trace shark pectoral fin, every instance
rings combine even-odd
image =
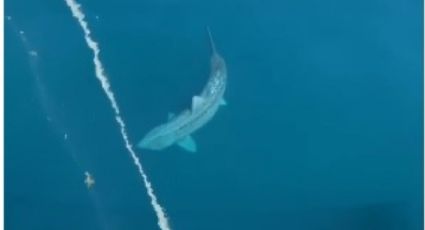
[[[168,112],[168,120],[170,120],[174,118],[175,116],[175,114],[170,112],[169,114]]]
[[[194,111],[198,109],[204,102],[204,98],[203,98],[199,96],[194,96],[192,99],[192,111]]]
[[[220,103],[221,106],[223,106],[227,105],[227,103],[225,99],[223,98],[221,98]]]
[[[179,146],[185,150],[193,153],[197,151],[197,148],[195,140],[189,135],[187,136],[181,140],[177,142],[178,146]]]

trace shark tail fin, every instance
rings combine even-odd
[[[214,41],[212,35],[211,31],[210,30],[209,26],[206,27],[208,34],[209,38],[211,47],[213,53],[217,53]]]

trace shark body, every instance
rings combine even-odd
[[[226,104],[223,98],[227,82],[227,71],[225,61],[217,51],[209,29],[207,28],[212,50],[212,54],[210,60],[210,75],[207,83],[199,95],[195,95],[192,99],[192,107],[185,110],[176,116],[170,114],[168,122],[160,125],[151,130],[137,145],[140,148],[155,150],[162,150],[176,143],[181,147],[190,152],[196,152],[197,150],[196,143],[190,135],[210,121],[217,111],[220,106]]]

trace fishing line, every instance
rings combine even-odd
[[[81,173],[85,171],[84,168],[77,159],[76,150],[72,144],[70,136],[65,126],[58,117],[58,113],[54,111],[52,102],[48,95],[48,91],[43,82],[41,72],[39,69],[40,58],[39,53],[31,44],[24,30],[20,30],[13,20],[11,16],[6,16],[7,23],[20,40],[27,54],[30,71],[35,80],[35,88],[39,101],[41,107],[46,116],[46,119],[56,136],[60,136],[66,150],[69,154]],[[101,225],[101,229],[109,229],[105,216],[99,196],[95,190],[91,189],[89,193],[90,197],[94,204],[97,219]]]
[[[73,0],[65,0],[67,5],[70,9],[74,17],[78,22],[83,31],[85,40],[88,47],[93,53],[93,61],[95,69],[95,77],[99,80],[103,90],[106,95],[115,114],[115,119],[119,126],[120,130],[125,146],[134,162],[134,163],[137,168],[142,179],[148,195],[150,199],[152,207],[157,217],[159,226],[161,230],[169,230],[171,229],[163,207],[159,203],[148,177],[143,168],[140,160],[137,156],[129,140],[125,123],[121,116],[119,107],[112,90],[111,90],[109,81],[104,72],[104,68],[99,57],[100,49],[97,42],[94,41],[90,35],[91,33],[88,24],[85,20],[85,16],[80,7],[80,4]]]

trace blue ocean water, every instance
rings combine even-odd
[[[160,152],[137,150],[161,204],[166,210],[172,229],[295,229],[299,230],[322,229],[423,229],[423,1],[382,0],[342,2],[333,0],[269,1],[125,1],[81,1],[88,23],[101,50],[100,56],[126,123],[131,141],[135,144],[153,127],[165,121],[169,112],[178,112],[190,106],[191,98],[201,90],[208,77],[210,49],[205,27],[211,27],[217,47],[227,63],[229,74],[226,94],[227,106],[219,110],[214,119],[194,135],[199,147],[197,154],[189,154],[175,146]],[[80,28],[63,1],[11,0],[5,2],[5,15],[12,19],[5,21],[5,229],[158,229],[156,217],[151,207],[140,177],[124,145],[108,101],[95,77],[91,51],[87,48]],[[92,190],[84,185],[84,171],[90,171],[97,181]],[[22,43],[20,31],[26,36],[27,44]],[[38,52],[36,57],[27,54],[32,50]]]

